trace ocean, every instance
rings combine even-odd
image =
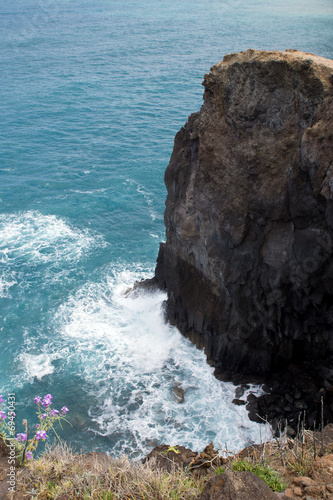
[[[174,137],[191,113],[201,109],[203,75],[226,54],[251,48],[272,49],[295,48],[333,59],[333,5],[331,0],[276,0],[274,4],[261,0],[132,0],[0,0],[0,395],[15,393],[17,432],[23,432],[22,418],[28,418],[29,424],[37,423],[33,397],[53,393],[55,407],[68,406],[71,426],[65,424],[58,434],[77,451],[97,451],[141,457],[157,444],[180,444],[201,451],[211,440],[218,449],[236,450],[267,437],[268,427],[249,421],[245,407],[232,404],[236,387],[216,380],[204,354],[163,320],[164,292],[125,295],[135,281],[153,276],[159,244],[165,237],[163,216],[166,193],[163,178],[172,150]],[[182,403],[176,395],[179,386],[185,391]],[[260,393],[261,387],[250,386],[248,390]]]

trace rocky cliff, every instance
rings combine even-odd
[[[208,358],[220,374],[266,375],[283,368],[291,363],[316,362],[325,367],[327,384],[333,383],[333,371],[329,374],[333,352],[333,61],[294,50],[268,52],[255,50],[227,55],[204,78],[204,102],[200,111],[190,116],[187,123],[176,135],[173,152],[165,174],[165,181],[168,192],[165,211],[166,243],[161,245],[156,270],[156,279],[168,293],[166,309],[168,319],[200,346],[204,346]]]

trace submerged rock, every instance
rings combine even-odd
[[[166,317],[199,346],[204,347],[208,359],[215,367],[216,374],[222,378],[264,376],[283,371],[291,363],[299,365],[309,362],[312,367],[325,367],[317,382],[332,392],[333,322],[333,258],[333,61],[294,50],[268,52],[250,50],[225,56],[204,79],[204,103],[200,111],[190,116],[187,123],[177,134],[171,159],[165,174],[165,181],[168,192],[165,211],[166,243],[161,244],[155,274],[159,286],[167,290]]]
[[[185,391],[181,386],[179,383],[175,383],[175,384],[173,387],[173,392],[175,396],[178,403],[183,403],[185,399]]]

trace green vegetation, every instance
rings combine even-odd
[[[260,463],[252,463],[247,460],[237,460],[232,463],[232,469],[236,471],[249,471],[253,473],[263,480],[273,491],[278,492],[284,491],[287,485],[281,481],[277,472],[270,467]]]

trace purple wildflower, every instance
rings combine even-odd
[[[45,413],[40,415],[40,419],[43,419],[47,417],[47,414]]]
[[[40,396],[38,396],[34,398],[34,403],[36,404],[40,404],[42,400],[41,400]]]
[[[51,416],[55,416],[60,412],[58,410],[54,409],[52,409],[51,412]]]
[[[8,415],[11,416],[15,417],[16,415],[16,413],[12,411],[8,412]]]
[[[63,415],[67,413],[69,410],[69,409],[65,406],[61,408],[61,411]]]
[[[50,404],[51,406],[52,402],[53,396],[50,394],[46,394],[48,395],[44,396],[42,404],[46,409]]]
[[[32,453],[29,451],[27,451],[25,456],[27,460],[33,459],[32,458]]]
[[[6,415],[5,412],[1,411],[0,412],[0,419],[5,420],[6,419]]]
[[[38,431],[36,432],[36,436],[35,436],[37,441],[41,440],[45,440],[47,437],[46,431],[44,430],[40,431]]]
[[[36,428],[40,427],[40,424],[36,424],[35,427]]]
[[[0,403],[4,402],[4,400],[1,394],[0,396]]]
[[[27,440],[27,434],[25,433],[18,433],[16,439],[19,442],[23,442]]]

